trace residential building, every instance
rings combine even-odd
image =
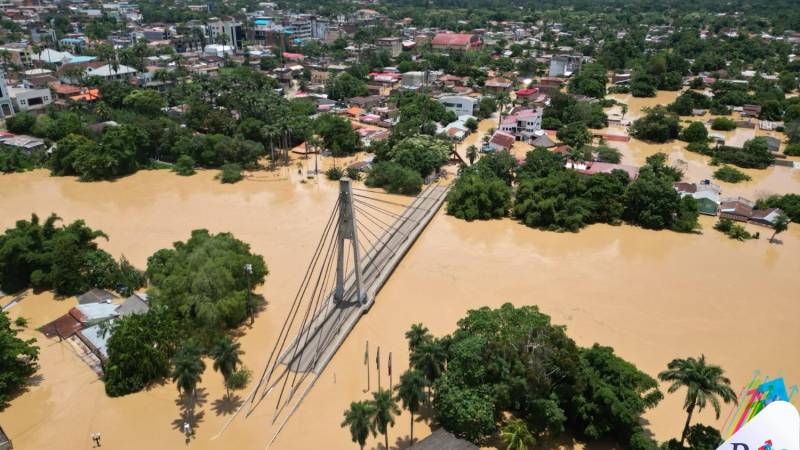
[[[53,102],[52,95],[49,88],[33,89],[18,87],[9,87],[8,91],[16,112],[29,111],[33,111],[43,109]]]
[[[396,58],[401,54],[402,50],[402,43],[400,37],[387,37],[376,39],[375,43],[378,49],[387,51],[392,58]]]
[[[475,110],[479,102],[477,98],[468,96],[454,95],[447,95],[438,98],[438,102],[442,104],[447,110],[455,113],[457,117],[474,115]]]
[[[707,180],[700,183],[695,183],[679,182],[673,183],[673,187],[682,197],[687,196],[693,197],[696,201],[698,208],[698,212],[708,215],[716,216],[720,205],[720,187]]]
[[[621,170],[627,173],[631,180],[635,180],[638,176],[639,172],[639,168],[634,166],[596,161],[577,161],[567,160],[565,167],[582,174],[591,175],[602,173],[610,174],[612,172],[616,170]]]
[[[11,148],[20,150],[28,153],[45,148],[45,143],[43,139],[25,135],[16,135],[12,137],[0,138],[0,145]]]
[[[11,43],[0,46],[0,54],[7,58],[8,63],[20,66],[29,66],[31,63],[31,51],[26,43]],[[3,62],[5,62],[5,58]]]
[[[506,78],[498,77],[494,77],[486,80],[484,86],[488,91],[496,93],[510,92],[513,86],[513,81]]]
[[[738,198],[722,199],[720,206],[720,217],[743,222],[749,221],[753,213],[754,205],[752,201],[740,197]]]
[[[6,83],[5,79],[4,72],[0,71],[0,118],[8,117],[14,114],[13,105]]]
[[[464,52],[471,49],[480,47],[482,44],[481,38],[476,34],[458,33],[448,33],[439,33],[434,36],[431,42],[432,49],[435,51],[446,52]]]
[[[99,77],[108,80],[122,80],[134,77],[137,75],[136,69],[122,64],[115,68],[110,64],[106,64],[99,67],[93,68],[89,68],[86,72],[86,77]]]
[[[489,141],[484,151],[498,151],[509,150],[513,147],[514,143],[517,139],[514,135],[504,131],[500,130],[495,132]]]
[[[439,428],[427,437],[408,448],[408,450],[476,450],[479,448],[470,442],[456,437],[442,428]]]
[[[514,136],[516,140],[529,141],[537,138],[540,130],[542,129],[542,124],[543,108],[537,107],[535,108],[528,108],[515,111],[503,118],[499,129]]]
[[[216,44],[221,44],[230,46],[236,49],[242,49],[245,38],[244,30],[241,22],[236,21],[231,18],[225,18],[221,20],[217,19],[211,21],[206,24],[206,35],[209,41]]]
[[[569,77],[580,70],[582,60],[582,56],[578,55],[555,55],[550,59],[549,76],[552,77]]]
[[[411,71],[402,74],[401,89],[404,90],[415,90],[420,89],[423,85],[427,84],[427,80],[428,76],[427,72],[419,71]]]

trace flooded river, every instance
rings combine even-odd
[[[709,360],[723,366],[738,391],[756,369],[800,381],[800,359],[787,343],[800,342],[800,331],[794,323],[800,312],[794,285],[800,264],[800,230],[796,225],[781,236],[782,245],[770,245],[765,239],[743,243],[731,241],[711,229],[714,219],[704,218],[701,236],[648,231],[632,227],[593,226],[573,235],[532,230],[509,220],[468,223],[438,214],[377,298],[375,306],[359,323],[272,448],[279,449],[354,448],[347,431],[339,426],[349,402],[366,398],[367,375],[363,360],[365,341],[385,355],[393,352],[395,382],[408,365],[404,333],[415,322],[424,322],[437,336],[451,331],[467,310],[484,305],[497,306],[505,302],[538,305],[582,345],[605,343],[654,377],[673,358],[705,354]],[[42,216],[54,211],[69,221],[79,218],[109,234],[110,240],[100,244],[116,256],[124,255],[141,268],[150,254],[176,240],[185,240],[193,228],[207,228],[213,232],[230,231],[265,257],[271,273],[261,291],[269,302],[251,330],[245,326],[241,340],[246,366],[258,373],[266,360],[335,199],[337,186],[326,181],[302,183],[298,175],[260,175],[234,185],[221,185],[209,171],[186,178],[163,171],[144,172],[109,183],[78,183],[74,179],[49,177],[46,171],[0,176],[0,226],[5,228],[34,211]],[[34,329],[69,310],[75,299],[56,301],[47,293],[29,296],[9,311],[12,318],[23,316],[31,321],[25,336],[36,337],[42,350],[41,369],[34,385],[0,414],[0,423],[19,449],[91,448],[90,433],[101,432],[103,447],[124,449],[184,447],[177,391],[171,383],[121,398],[107,398],[102,384],[67,345],[46,339]],[[240,399],[226,399],[221,377],[209,364],[200,386],[197,436],[187,446],[199,449],[262,449],[272,436],[272,405],[259,407],[247,420],[237,419],[223,435],[213,440]],[[684,420],[681,395],[670,395],[647,417],[648,427],[660,441],[678,435]],[[409,418],[405,412],[389,435],[393,448],[408,445]],[[707,411],[697,417],[705,423],[721,426]],[[427,435],[428,424],[416,423],[415,435]],[[380,438],[368,440],[368,448],[377,448]],[[371,388],[377,385],[372,361]]]

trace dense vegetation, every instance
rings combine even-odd
[[[756,208],[764,209],[765,208],[780,208],[794,223],[800,223],[800,194],[786,194],[784,195],[774,195],[761,199],[756,202]]]
[[[375,163],[371,169],[366,180],[367,185],[373,187],[383,187],[389,192],[409,195],[419,193],[424,178],[437,171],[447,160],[449,149],[447,142],[435,137],[423,135],[404,138],[392,145],[388,142],[378,147],[375,154]]]
[[[773,154],[769,150],[766,140],[762,137],[757,137],[745,142],[741,148],[722,145],[714,147],[709,147],[707,143],[703,141],[692,142],[687,146],[687,150],[706,155],[713,157],[711,163],[715,165],[720,164],[731,164],[743,168],[765,169],[771,165],[775,158]]]
[[[123,258],[118,262],[108,253],[97,247],[96,238],[108,238],[102,231],[90,229],[81,219],[67,225],[58,225],[60,218],[53,213],[41,224],[38,216],[33,214],[30,221],[23,220],[17,221],[15,227],[6,230],[0,237],[0,290],[11,293],[31,287],[38,289],[52,289],[59,295],[74,295],[82,293],[93,287],[108,288],[129,292],[143,285],[144,280],[140,273]]]
[[[713,177],[722,181],[733,183],[738,183],[743,181],[747,181],[751,180],[751,177],[737,169],[729,166],[724,166],[714,171]]]
[[[506,151],[485,155],[475,165],[462,168],[459,176],[448,195],[447,213],[461,219],[469,221],[474,220],[484,220],[503,217],[507,216],[512,204],[511,182],[513,178],[513,170],[516,165],[516,159]]]
[[[19,330],[13,328],[6,312],[0,312],[0,410],[4,409],[8,401],[26,385],[30,376],[36,372],[39,348],[35,345],[35,339],[24,340],[18,337]]]
[[[613,349],[596,344],[589,348],[580,348],[566,334],[564,327],[552,325],[548,316],[543,314],[534,306],[515,307],[506,303],[501,308],[493,310],[486,307],[468,312],[467,316],[459,321],[456,332],[441,338],[435,338],[427,334],[409,341],[412,367],[422,372],[431,385],[436,420],[448,430],[475,442],[498,431],[497,425],[507,413],[525,422],[535,438],[556,437],[567,431],[589,440],[610,438],[632,449],[654,448],[654,443],[641,429],[640,418],[643,413],[657,404],[662,397],[655,380],[614,354]]]
[[[678,118],[675,114],[670,113],[666,108],[660,106],[646,110],[646,115],[643,117],[634,121],[630,128],[630,134],[635,137],[643,140],[661,143],[678,138],[681,129]]]
[[[538,149],[528,153],[525,163],[517,170],[517,188],[515,197],[514,216],[529,226],[557,231],[576,231],[589,224],[596,223],[618,224],[625,221],[647,228],[658,229],[666,228],[684,232],[691,232],[698,228],[697,217],[697,208],[692,199],[681,199],[672,187],[672,183],[680,179],[680,172],[666,165],[665,155],[659,154],[649,157],[646,165],[641,168],[637,179],[632,182],[626,172],[618,170],[608,174],[582,175],[563,167],[560,156],[542,149]]]
[[[123,395],[141,390],[149,384],[170,374],[172,359],[181,346],[195,346],[200,354],[211,352],[215,344],[224,337],[226,331],[254,315],[258,305],[256,296],[250,292],[254,287],[263,283],[268,271],[262,257],[251,253],[248,245],[225,233],[213,235],[205,230],[195,230],[187,242],[176,242],[173,249],[160,249],[148,259],[147,276],[150,282],[149,296],[152,307],[146,314],[127,317],[114,322],[112,335],[109,340],[105,380],[107,394],[114,396]]]

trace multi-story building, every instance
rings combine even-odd
[[[52,95],[49,88],[37,89],[32,89],[17,87],[8,88],[8,93],[17,112],[38,110],[46,108],[49,104],[53,103]]]
[[[216,44],[221,44],[230,46],[236,49],[242,49],[245,38],[244,29],[241,23],[229,17],[220,20],[218,19],[209,21],[206,25],[206,35],[209,42]]]
[[[582,56],[578,55],[555,55],[550,59],[549,76],[552,77],[568,77],[580,71],[582,60]]]
[[[474,97],[458,95],[446,95],[438,98],[438,102],[444,106],[446,110],[454,112],[458,117],[465,116],[473,116],[478,103],[478,99]]]
[[[402,43],[400,37],[387,37],[376,39],[375,43],[378,49],[386,50],[392,58],[396,58],[401,54],[402,50]]]
[[[542,124],[543,108],[537,107],[535,108],[527,108],[515,111],[503,118],[499,129],[504,132],[514,135],[517,140],[524,141],[529,141],[538,137],[536,133],[542,129]]]
[[[13,108],[13,104],[11,99],[9,93],[5,80],[4,73],[0,70],[0,118],[8,117],[14,114]]]

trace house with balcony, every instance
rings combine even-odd
[[[447,95],[437,98],[438,102],[444,106],[446,110],[454,112],[457,117],[466,116],[473,116],[479,102],[479,99],[475,97],[460,95]]]
[[[515,136],[516,140],[528,142],[539,137],[539,131],[542,130],[542,118],[544,109],[541,107],[529,108],[511,111],[513,112],[502,119],[499,130]]]

